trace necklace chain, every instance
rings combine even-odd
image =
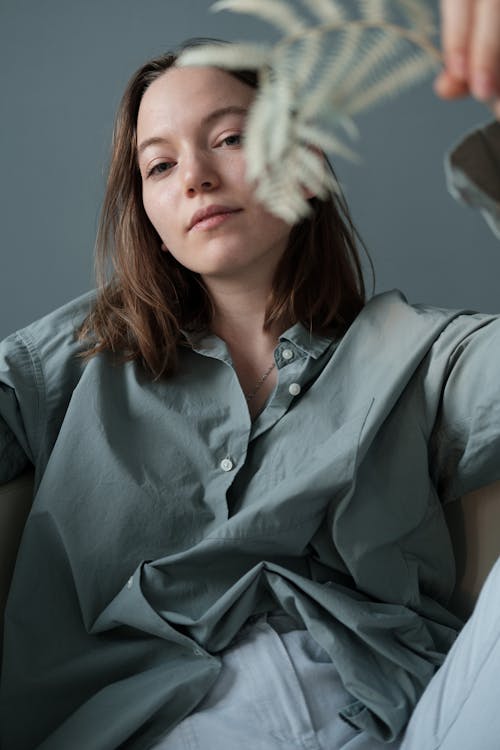
[[[244,394],[247,402],[251,401],[256,395],[276,365],[274,361],[259,380],[252,391]]]

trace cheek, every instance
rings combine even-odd
[[[143,189],[142,196],[142,201],[143,207],[147,216],[156,229],[156,221],[155,217],[156,213],[154,209],[154,203],[150,195]]]
[[[261,204],[257,204],[255,222],[258,229],[276,240],[280,240],[288,237],[292,229],[292,225],[288,224],[282,219],[272,214]]]
[[[235,152],[228,154],[224,161],[220,162],[219,166],[226,189],[230,189],[235,190],[240,197],[245,197],[247,201],[252,201],[253,197],[254,191],[251,185],[247,180],[246,173],[246,164],[242,152]]]
[[[167,227],[172,227],[172,222],[171,209],[166,205],[164,200],[160,200],[159,197],[145,191],[144,190],[142,198],[144,209],[149,220],[163,241],[166,241]]]

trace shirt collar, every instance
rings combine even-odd
[[[187,344],[196,352],[203,355],[213,357],[228,362],[232,361],[225,343],[221,338],[209,331],[197,332],[191,332],[183,330],[181,332],[186,340]]]
[[[322,336],[314,333],[306,329],[301,322],[295,324],[284,332],[280,337],[280,342],[286,342],[293,345],[299,349],[305,354],[315,359],[320,357],[332,343],[335,339],[331,337]]]
[[[294,346],[307,356],[317,359],[322,355],[335,339],[331,337],[322,336],[309,331],[299,322],[287,329],[279,338],[281,344],[287,343]],[[196,352],[230,362],[230,357],[224,341],[216,335],[208,331],[200,332],[190,332],[183,330],[182,333],[190,347]]]

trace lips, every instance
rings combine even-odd
[[[192,216],[188,227],[188,231],[192,229],[198,223],[213,216],[234,213],[241,211],[242,209],[221,205],[213,205],[197,210]]]

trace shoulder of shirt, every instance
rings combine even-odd
[[[90,291],[67,303],[26,326],[14,332],[2,342],[2,348],[13,366],[16,362],[21,368],[29,363],[34,370],[44,369],[45,365],[54,370],[60,368],[65,369],[70,362],[80,371],[84,360],[75,356],[83,349],[83,343],[77,340],[76,332],[91,310],[96,295],[95,291]]]
[[[395,316],[399,321],[402,316],[408,320],[434,322],[451,321],[463,316],[467,318],[496,318],[498,315],[478,312],[474,310],[465,308],[449,308],[419,303],[410,303],[402,292],[396,288],[373,296],[367,303],[361,312],[359,317],[369,319],[382,319],[386,322]]]
[[[60,340],[66,336],[73,340],[76,332],[90,312],[97,294],[92,290],[70,301],[15,332],[14,336],[18,336],[22,339],[29,339],[39,345],[47,339],[53,340],[54,335]]]
[[[446,331],[449,337],[462,338],[475,330],[499,319],[498,315],[478,312],[470,309],[452,309],[423,304],[410,304],[402,292],[395,289],[374,296],[368,301],[351,328],[353,334],[357,331],[356,339],[365,341],[374,337],[384,342],[384,348],[387,346],[396,349],[422,345],[430,346]]]
[[[394,289],[376,295],[369,299],[356,321],[362,326],[379,324],[390,329],[392,324],[399,329],[403,323],[410,328],[413,324],[418,326],[425,325],[431,325],[435,322],[450,320],[465,311],[442,308],[420,304],[411,304],[400,290]]]
[[[96,297],[96,292],[93,290],[83,294],[59,307],[53,311],[39,318],[16,332],[23,337],[27,335],[37,338],[41,336],[58,332],[68,332],[71,336],[77,330],[91,310]]]

